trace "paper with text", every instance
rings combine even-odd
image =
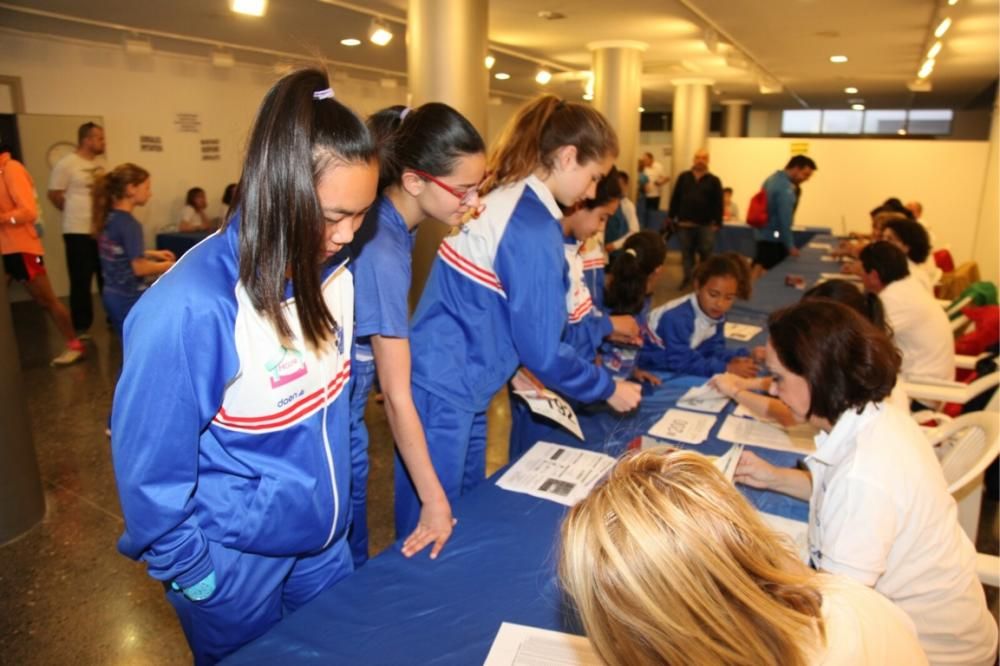
[[[497,486],[509,491],[522,493],[570,506],[582,500],[615,463],[615,459],[606,455],[572,447],[544,442],[538,442],[510,467],[497,482]]]
[[[724,454],[716,458],[713,462],[714,465],[731,484],[734,480],[734,474],[744,448],[742,444],[735,444]]]
[[[831,251],[833,250],[833,246],[829,243],[817,242],[811,242],[807,244],[807,248],[813,249],[817,249]]]
[[[729,339],[740,341],[749,341],[762,331],[762,327],[732,322],[726,322],[724,325],[724,336]]]
[[[542,391],[515,391],[513,392],[524,400],[531,411],[559,424],[583,442],[584,437],[575,413],[571,406],[561,397],[549,390]]]
[[[807,426],[797,426],[788,430],[783,429],[779,426],[730,415],[726,419],[719,431],[718,436],[720,440],[772,449],[792,452],[807,455],[815,452],[815,444],[813,440],[814,430]]]
[[[694,445],[703,443],[716,422],[716,417],[709,414],[703,414],[677,409],[669,409],[647,432],[657,437]]]
[[[729,398],[710,385],[704,384],[704,385],[690,388],[678,401],[676,406],[686,409],[710,413],[720,413],[726,406],[729,402]]]
[[[601,661],[586,637],[510,623],[503,621],[483,666],[601,666]]]

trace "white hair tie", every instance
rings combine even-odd
[[[633,248],[629,248],[625,250],[625,253],[632,256],[637,258],[637,254],[635,250]]]
[[[334,92],[330,87],[320,90],[314,92],[313,95],[314,100],[321,100],[330,99],[334,98]]]

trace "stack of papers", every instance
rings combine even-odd
[[[594,650],[587,638],[555,631],[540,629],[503,621],[483,666],[601,666],[602,662]]]
[[[497,486],[509,491],[522,493],[570,506],[584,499],[597,482],[613,467],[616,459],[603,454],[546,442],[538,442],[513,465],[497,482]]]
[[[815,444],[812,437],[812,428],[797,426],[789,430],[785,430],[776,425],[730,415],[726,419],[718,434],[720,440],[807,455],[815,452]]]
[[[656,437],[694,445],[703,443],[716,422],[716,418],[708,414],[700,414],[678,409],[670,409],[649,429],[649,434]]]
[[[706,384],[701,386],[691,388],[679,399],[677,406],[682,408],[709,413],[719,413],[725,408],[729,401],[729,398],[710,385]]]
[[[762,331],[762,327],[731,322],[724,323],[724,336],[729,339],[740,341],[749,341]]]

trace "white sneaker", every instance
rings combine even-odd
[[[58,356],[51,361],[50,365],[54,367],[71,365],[79,360],[84,356],[83,352],[75,349],[67,348]]]

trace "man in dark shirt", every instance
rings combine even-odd
[[[723,191],[719,178],[708,172],[709,154],[707,150],[701,149],[695,153],[692,169],[679,174],[671,198],[668,215],[676,224],[682,252],[684,277],[680,289],[689,287],[695,263],[695,254],[701,262],[710,256],[713,249],[716,232],[721,224],[723,213]]]

